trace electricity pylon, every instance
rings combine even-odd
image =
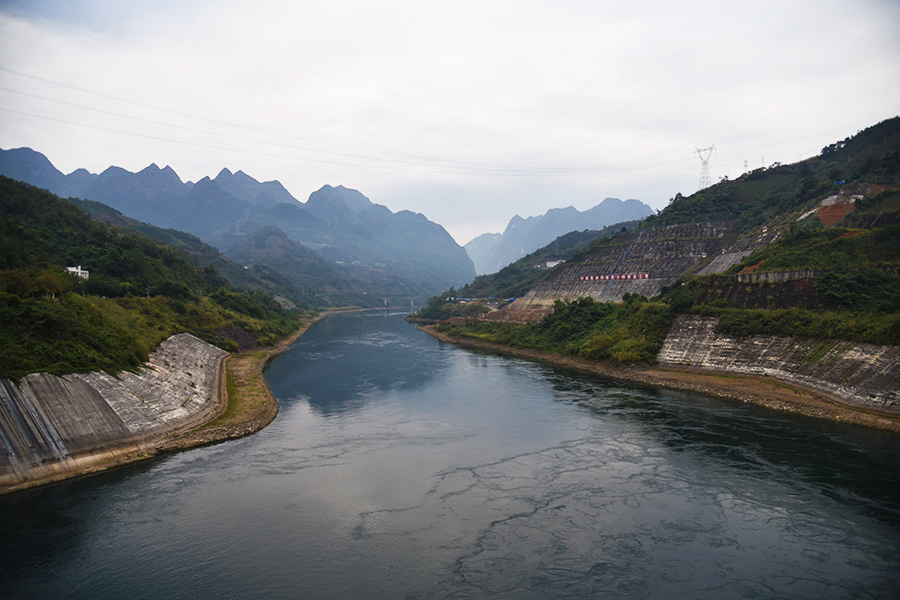
[[[699,186],[698,190],[702,190],[711,185],[711,182],[708,162],[711,155],[714,151],[716,151],[714,143],[711,147],[702,149],[697,149],[694,154],[696,154],[701,161],[701,172]]]

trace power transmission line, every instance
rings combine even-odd
[[[364,152],[429,162],[415,163],[395,159],[371,157],[308,148],[303,150],[380,161],[464,169],[479,168],[483,170],[505,171],[510,172],[518,171],[534,173],[539,171],[547,174],[594,173],[605,169],[592,167],[535,167],[524,165],[511,165],[457,160],[437,157],[400,153],[384,150],[319,140],[287,133],[247,126],[242,124],[218,120],[207,117],[144,103],[121,97],[98,92],[36,76],[0,66],[0,70],[11,74],[75,91],[139,107],[206,122],[215,125],[226,126],[260,134],[275,136],[329,146],[346,148]],[[153,120],[134,117],[97,108],[85,107],[65,101],[45,97],[4,87],[5,91],[26,95],[79,108],[152,123]],[[157,123],[167,126],[200,132],[204,131],[167,123]],[[289,147],[283,144],[258,140],[247,140],[259,143]],[[241,138],[207,130],[205,133],[226,137]],[[442,163],[433,166],[428,163]]]
[[[165,135],[124,130],[114,126],[103,126],[97,123],[78,122],[69,118],[60,118],[35,112],[36,107],[23,111],[0,107],[5,112],[86,128],[192,146],[295,161],[370,169],[379,174],[387,172],[421,172],[425,169],[435,173],[454,175],[462,174],[503,179],[526,177],[567,176],[604,176],[609,175],[632,176],[660,176],[684,164],[684,159],[608,165],[564,166],[528,166],[456,160],[411,154],[406,154],[324,141],[212,119],[207,117],[144,103],[34,76],[1,66],[1,71],[70,90],[146,109],[199,120],[209,124],[236,128],[248,133],[244,135],[229,134],[212,127],[192,127],[128,114],[72,102],[70,98],[63,99],[50,97],[2,86],[0,90],[92,112],[193,133],[209,135],[236,141],[253,143],[270,147],[275,151],[253,150],[245,147],[229,148],[219,144],[175,139]],[[259,134],[355,150],[357,153],[320,149],[249,136]],[[324,155],[335,158],[312,158],[286,154],[285,150]],[[367,156],[358,152],[372,153],[377,156]],[[488,187],[511,187],[505,185]]]

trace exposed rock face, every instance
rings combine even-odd
[[[776,336],[753,336],[743,341],[715,333],[717,319],[683,314],[676,319],[658,356],[658,362],[662,365],[707,369],[760,376],[767,376],[803,385],[828,394],[850,405],[865,409],[876,409],[900,414],[900,347],[875,345],[842,341],[828,341],[813,339],[799,339]]]
[[[221,361],[227,353],[188,334],[178,334],[164,341],[151,356],[146,366],[137,374],[125,372],[114,378],[105,373],[73,374],[62,378],[40,372],[26,376],[17,385],[6,379],[0,380],[0,440],[4,449],[0,455],[0,487],[77,468],[93,455],[114,453],[116,449],[150,447],[172,434],[193,428],[215,417],[224,407],[218,400],[218,384]]]

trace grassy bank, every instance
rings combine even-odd
[[[663,342],[674,317],[674,311],[667,304],[650,302],[630,295],[623,304],[596,302],[588,297],[569,302],[556,301],[554,312],[540,321],[528,324],[508,322],[470,320],[464,325],[441,323],[436,326],[437,331],[453,336],[466,337],[522,348],[531,348],[538,351],[598,360],[607,360],[622,364],[648,364],[653,362]]]
[[[269,349],[261,349],[247,352],[228,358],[225,365],[225,395],[227,399],[226,409],[219,417],[200,427],[196,431],[223,429],[223,433],[227,430],[235,430],[243,435],[262,428],[273,420],[278,411],[278,405],[272,396],[264,379],[262,371],[271,354]]]
[[[212,432],[218,433],[221,437],[217,439],[208,439],[198,443],[206,443],[243,436],[258,431],[268,425],[277,415],[279,408],[278,404],[268,387],[263,374],[267,362],[290,347],[309,327],[325,315],[319,315],[310,319],[289,337],[275,345],[251,350],[230,357],[226,360],[224,372],[224,391],[227,402],[224,412],[217,418],[191,432],[206,438]]]

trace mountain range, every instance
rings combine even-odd
[[[312,194],[305,204],[297,200],[278,181],[260,182],[241,171],[222,170],[214,179],[206,177],[195,183],[183,181],[171,167],[159,168],[155,163],[136,173],[115,166],[95,175],[81,168],[65,176],[43,154],[27,148],[0,151],[0,174],[38,186],[64,197],[75,197],[102,202],[128,216],[156,226],[188,232],[235,258],[258,260],[267,267],[284,248],[287,239],[309,249],[346,274],[346,289],[388,296],[422,296],[471,281],[476,274],[466,251],[441,227],[420,214],[407,211],[394,212],[371,201],[358,191],[327,185]],[[260,246],[272,243],[280,248],[278,252]],[[265,235],[253,237],[264,229]]]
[[[599,204],[583,212],[571,207],[551,209],[543,215],[524,218],[517,215],[512,218],[502,234],[490,233],[479,236],[468,243],[465,248],[479,275],[497,272],[503,267],[548,244],[558,237],[572,231],[599,230],[614,224],[643,218],[654,213],[649,206],[637,200],[631,199],[624,201],[614,198],[607,198]]]

